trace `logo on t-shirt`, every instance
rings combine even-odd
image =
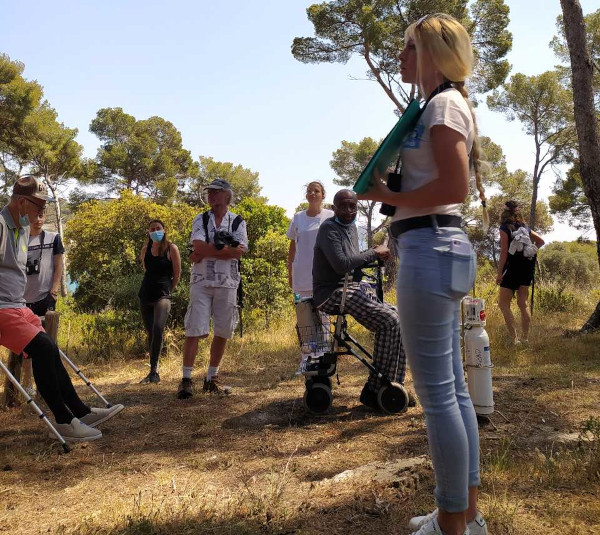
[[[420,146],[423,134],[425,129],[425,125],[421,122],[419,122],[413,131],[404,143],[403,148],[412,149],[418,149]]]

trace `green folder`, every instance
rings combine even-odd
[[[422,112],[418,101],[414,98],[410,103],[401,117],[396,124],[383,141],[363,171],[353,187],[354,192],[361,194],[367,192],[373,185],[372,178],[375,167],[383,177],[389,167],[396,161],[402,145],[407,135],[413,131]]]

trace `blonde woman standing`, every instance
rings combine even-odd
[[[438,14],[424,17],[409,26],[405,34],[405,47],[399,56],[402,81],[416,85],[427,102],[415,128],[402,147],[402,190],[394,193],[376,175],[372,189],[360,197],[396,206],[391,230],[396,239],[399,261],[397,296],[402,336],[415,387],[426,416],[428,439],[436,480],[435,496],[437,509],[425,517],[414,517],[409,524],[415,535],[486,535],[487,527],[477,508],[477,491],[480,484],[479,461],[479,440],[476,416],[465,382],[460,350],[459,327],[460,300],[473,285],[476,267],[473,249],[461,227],[460,208],[468,193],[471,162],[474,169],[482,201],[484,197],[480,184],[477,134],[474,114],[465,89],[465,81],[472,69],[473,54],[469,36],[464,27],[450,15]]]
[[[312,274],[313,254],[317,233],[322,222],[334,216],[333,211],[322,207],[325,196],[325,190],[323,184],[318,181],[312,181],[306,187],[306,199],[308,203],[308,209],[296,213],[291,220],[287,233],[290,242],[287,263],[289,285],[293,292],[301,297],[312,297],[313,289]]]

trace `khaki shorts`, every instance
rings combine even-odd
[[[210,323],[212,315],[214,335],[227,339],[231,339],[238,321],[238,313],[236,305],[237,299],[237,288],[203,287],[197,284],[192,284],[190,291],[190,300],[184,322],[186,337],[207,336],[210,332]]]

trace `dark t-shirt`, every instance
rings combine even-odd
[[[149,241],[144,259],[145,273],[138,295],[142,303],[153,303],[164,297],[169,298],[171,294],[173,275],[173,266],[172,262],[167,256],[169,248],[160,256],[154,256],[152,253],[152,242]]]

